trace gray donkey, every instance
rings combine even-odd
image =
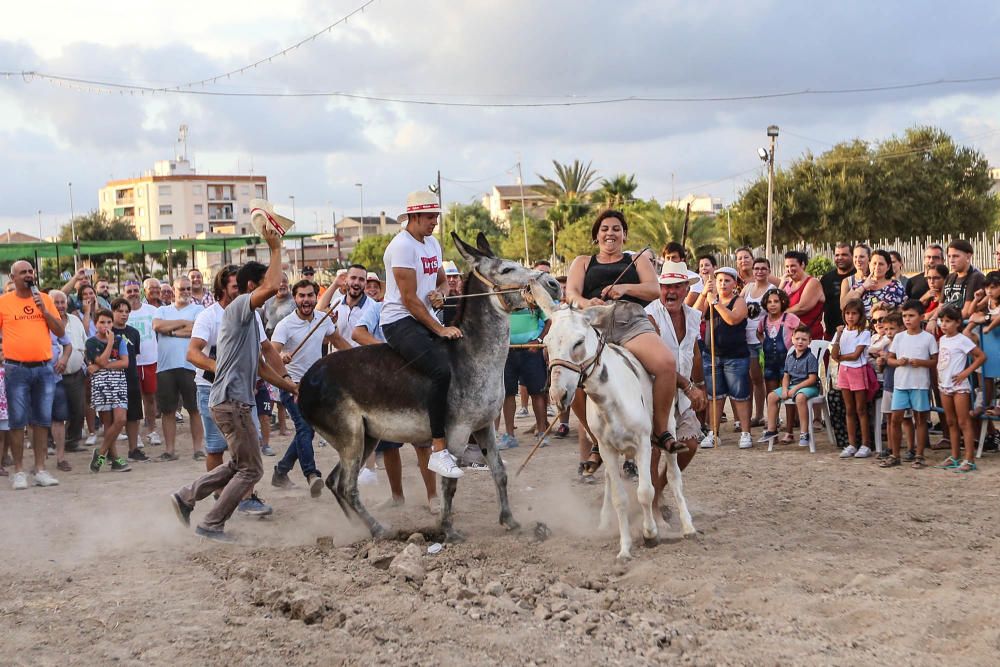
[[[385,537],[386,531],[362,504],[356,483],[360,467],[380,440],[407,442],[429,441],[431,435],[428,415],[429,381],[386,345],[371,345],[338,352],[318,360],[301,379],[298,401],[304,418],[338,450],[340,461],[325,480],[347,517],[353,513],[366,523],[373,537]],[[484,452],[496,487],[500,509],[499,522],[511,531],[519,527],[510,510],[506,487],[507,475],[496,448],[494,423],[503,402],[503,373],[509,345],[509,310],[527,307],[521,293],[490,294],[495,291],[522,288],[537,283],[556,299],[560,292],[558,282],[548,274],[530,270],[513,261],[496,258],[483,234],[478,235],[476,249],[452,233],[457,249],[473,268],[465,282],[465,295],[483,294],[483,297],[463,299],[457,325],[463,330],[463,338],[448,343],[452,373],[449,395],[447,441],[453,454],[458,455],[472,436]],[[458,480],[442,478],[443,500],[439,525],[449,541],[463,538],[452,526],[452,503]]]

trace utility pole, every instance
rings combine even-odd
[[[767,129],[767,134],[770,138],[770,149],[768,152],[768,187],[767,210],[766,237],[766,244],[765,251],[766,255],[770,260],[772,249],[773,211],[774,169],[776,142],[779,129],[777,125],[770,125]]]
[[[520,159],[517,164],[518,174],[518,178],[520,189],[521,210],[522,218],[522,227],[524,239],[525,255],[525,267],[531,267],[531,261],[529,255],[528,237],[527,232],[525,210],[525,205],[523,181],[522,168]]]
[[[74,248],[74,274],[78,269],[79,258],[78,245],[78,240],[75,225],[75,217],[72,187],[72,182],[68,182],[69,194],[69,200],[71,212],[71,231]]]

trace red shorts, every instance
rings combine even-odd
[[[137,369],[139,377],[140,388],[142,395],[156,394],[157,390],[157,363],[146,365],[138,365]]]

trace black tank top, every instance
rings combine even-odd
[[[600,298],[603,289],[615,282],[619,275],[623,275],[617,284],[637,284],[641,282],[637,270],[632,262],[633,258],[630,253],[625,253],[623,258],[617,262],[611,263],[599,263],[595,254],[591,257],[586,269],[582,292],[583,297],[587,299]],[[639,299],[630,295],[626,295],[620,300],[635,303],[644,307],[650,303],[650,301]]]
[[[714,314],[715,332],[715,338],[714,342],[716,357],[721,358],[740,358],[749,356],[749,350],[746,337],[746,319],[734,324],[727,324],[719,313],[716,306],[711,307],[716,309]],[[738,297],[734,297],[726,306],[731,310]]]

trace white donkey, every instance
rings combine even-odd
[[[643,514],[643,537],[648,547],[658,543],[658,529],[652,509],[654,491],[651,481],[652,381],[637,359],[623,347],[603,342],[592,324],[611,306],[601,306],[580,310],[567,305],[556,305],[545,291],[532,286],[534,300],[552,322],[545,340],[551,370],[550,399],[560,410],[568,408],[578,388],[583,388],[587,397],[587,417],[591,431],[596,438],[600,454],[606,465],[604,498],[599,527],[602,531],[610,525],[612,503],[618,516],[620,536],[619,560],[631,558],[632,541],[628,518],[628,500],[620,457],[634,458],[639,474],[637,498]],[[688,537],[696,533],[683,494],[681,474],[676,454],[669,454],[669,484],[676,502],[684,536]],[[619,308],[634,305],[622,303]]]

